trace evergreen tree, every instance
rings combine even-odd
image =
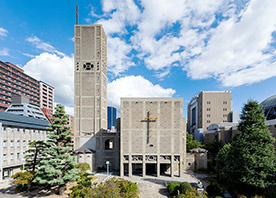
[[[35,172],[38,167],[38,165],[43,158],[45,157],[44,150],[47,149],[47,146],[45,142],[43,141],[34,141],[27,144],[29,145],[29,149],[26,151],[26,155],[25,157],[26,163],[24,169],[29,171],[33,173],[35,173]]]
[[[45,157],[40,163],[39,167],[37,171],[37,175],[34,181],[40,184],[48,184],[51,186],[59,186],[59,195],[63,195],[66,183],[70,181],[76,180],[78,176],[77,175],[79,171],[75,166],[74,158],[71,154],[73,147],[72,136],[70,135],[69,126],[67,126],[68,122],[68,117],[69,116],[65,115],[64,106],[60,105],[56,105],[55,112],[52,118],[53,123],[49,125],[52,127],[48,129],[52,130],[48,133],[48,139],[46,143],[49,149],[44,150]]]
[[[195,140],[193,140],[193,135],[188,133],[187,131],[186,133],[186,151],[187,153],[190,152],[191,149],[196,148],[202,147],[202,144],[199,142]]]
[[[265,119],[264,114],[260,107],[256,101],[249,101],[245,105],[242,111],[241,118],[238,128],[241,133],[235,135],[232,142],[231,147],[226,158],[226,166],[223,170],[223,174],[227,180],[229,184],[233,185],[237,188],[242,189],[240,188],[247,189],[247,192],[253,190],[262,190],[267,187],[275,185],[275,172],[276,174],[275,161],[274,148],[273,143],[275,141],[270,132],[265,124]]]
[[[223,170],[226,166],[227,161],[227,157],[231,148],[231,144],[225,144],[222,149],[220,149],[216,157],[216,169],[218,173],[222,173],[219,175],[223,177],[223,172],[224,172]]]

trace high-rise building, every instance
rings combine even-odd
[[[188,105],[188,117],[187,128],[190,133],[194,134],[199,130],[197,129],[202,129],[206,132],[208,126],[214,123],[227,122],[231,122],[232,101],[231,96],[231,91],[203,91],[193,98]]]
[[[108,110],[107,114],[108,118],[108,128],[109,130],[113,130],[116,129],[116,108],[108,106]]]
[[[96,139],[92,138],[102,129],[107,129],[107,70],[106,51],[107,39],[104,31],[102,25],[75,25],[74,29],[75,33],[74,36],[75,40],[74,87],[74,105],[75,131],[74,135],[75,139],[75,148],[77,149],[84,145],[89,148],[96,150]]]
[[[40,101],[40,93],[39,82],[35,79],[24,73],[24,70],[12,64],[7,62],[5,63],[1,61],[0,62],[0,111],[5,111],[7,107],[11,104],[11,96],[14,95],[22,95],[28,97],[30,101],[30,104],[34,105],[39,107]]]
[[[53,104],[54,100],[54,87],[42,81],[39,81],[40,87],[40,108],[43,109],[44,109],[44,113],[48,112],[47,111],[47,109],[49,109],[51,114],[53,114],[54,106]]]

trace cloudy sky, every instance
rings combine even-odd
[[[68,112],[72,114],[73,100],[73,77],[74,43],[75,5],[79,4],[79,24],[102,24],[108,38],[108,49],[107,53],[108,65],[108,104],[119,108],[120,97],[133,96],[164,96],[183,97],[184,109],[184,116],[186,116],[187,105],[191,98],[203,90],[232,90],[233,110],[239,110],[248,99],[254,99],[260,102],[266,98],[276,93],[276,1],[266,0],[136,0],[55,0],[30,0],[26,1],[16,0],[0,0],[0,7],[1,16],[0,23],[0,61],[10,62],[23,68],[26,73],[55,87],[55,102],[66,105]]]

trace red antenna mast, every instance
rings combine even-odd
[[[76,23],[78,26],[78,15],[79,17],[78,10],[78,3],[76,6]]]

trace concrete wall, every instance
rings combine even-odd
[[[92,137],[102,129],[107,129],[107,94],[106,57],[106,44],[107,42],[105,33],[101,25],[75,25],[75,58],[74,81],[74,109],[75,125],[74,123],[75,131],[75,149],[79,148],[88,141]],[[94,144],[92,149],[96,149]]]
[[[160,164],[165,163],[171,164],[172,168],[170,169],[174,170],[175,162],[179,164],[181,175],[184,166],[185,166],[186,150],[186,123],[182,116],[183,106],[182,98],[121,98],[121,131],[120,136],[121,144],[121,152],[120,156],[121,160],[120,167],[120,172],[122,176],[124,173],[124,164],[128,164],[128,169],[131,177],[132,167],[132,163],[139,163],[143,164],[143,176],[145,176],[145,167],[147,163],[157,164],[157,176],[159,176],[160,170]],[[148,117],[153,117],[153,122],[149,122]],[[173,176],[173,171],[171,171],[171,176]]]

